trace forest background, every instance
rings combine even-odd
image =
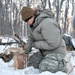
[[[58,22],[61,28],[63,34],[68,34],[72,36],[74,39],[75,37],[75,0],[0,0],[0,36],[7,36],[12,37],[15,33],[22,37],[26,37],[27,39],[27,27],[26,23],[22,21],[20,14],[20,12],[23,6],[29,6],[38,10],[42,10],[46,9],[44,8],[49,9],[53,11],[55,20]]]

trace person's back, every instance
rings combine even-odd
[[[37,49],[41,49],[44,55],[48,54],[49,53],[59,53],[63,55],[63,58],[65,56],[66,52],[66,46],[64,41],[61,37],[62,34],[60,28],[59,24],[54,20],[53,19],[53,15],[52,11],[45,9],[47,10],[43,10],[40,15],[36,18],[32,28],[34,33],[31,34],[36,38],[38,38],[34,40],[39,41],[40,39],[40,41],[44,40],[49,44],[47,45],[43,45],[45,44],[40,42],[40,46],[41,46],[42,43],[43,47],[40,47]],[[36,49],[39,44],[34,43],[36,44],[34,45],[38,45],[36,47]],[[54,47],[49,46],[51,45]],[[39,31],[39,33],[36,32]],[[41,32],[40,30],[41,28]]]

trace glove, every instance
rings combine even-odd
[[[32,43],[32,47],[36,48],[35,43]]]
[[[26,47],[25,52],[25,54],[27,54],[31,51],[31,47]]]
[[[28,47],[28,45],[25,50],[25,54],[28,54],[31,50],[32,46],[33,47],[37,48],[35,47],[35,43],[32,43],[32,45]]]
[[[32,47],[35,47],[35,45],[36,44],[32,43]]]

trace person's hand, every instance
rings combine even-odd
[[[36,43],[32,43],[32,47],[33,47],[37,49],[36,45],[34,44]]]
[[[32,43],[32,47],[35,47],[35,43]]]
[[[27,54],[31,51],[31,47],[27,47],[25,50],[25,54]]]
[[[35,43],[31,43],[33,44],[29,47],[26,47],[25,52],[25,54],[27,54],[31,51],[32,47],[35,47],[36,49]]]

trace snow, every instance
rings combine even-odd
[[[1,58],[0,60],[0,75],[75,75],[75,68],[73,68],[73,71],[69,74],[67,74],[63,72],[59,71],[55,73],[52,73],[47,71],[40,73],[38,69],[36,69],[32,66],[22,69],[18,69],[14,68],[13,64],[14,64],[13,58],[10,62],[6,62],[6,64]],[[75,55],[73,53],[69,53],[68,56],[70,57],[72,65],[75,66]],[[4,50],[5,46],[0,45],[0,53],[4,51],[2,50]],[[7,38],[4,38],[0,37],[3,39],[2,42],[7,42],[7,39],[6,41]],[[7,46],[6,48],[10,47],[11,46]],[[9,41],[11,40],[13,39],[9,39]],[[14,46],[16,45],[11,45]],[[74,42],[74,41],[73,40],[73,42]]]

